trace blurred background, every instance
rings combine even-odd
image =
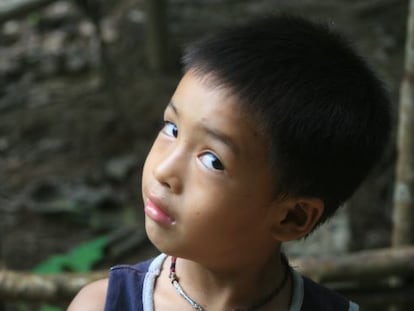
[[[0,0],[0,269],[58,273],[105,269],[116,263],[131,263],[156,254],[144,234],[140,184],[141,170],[144,160],[161,122],[162,112],[181,75],[180,54],[185,43],[224,25],[275,12],[288,12],[306,16],[313,20],[326,22],[349,37],[357,49],[372,65],[389,87],[394,104],[393,119],[397,119],[399,89],[403,74],[408,4],[406,0],[148,0]],[[393,140],[378,168],[334,219],[305,241],[288,245],[286,251],[293,257],[343,254],[363,250],[389,247],[391,242],[393,189],[396,155],[394,128]],[[0,298],[0,310],[12,311],[37,310],[63,310],[65,303],[59,302],[52,304]],[[382,310],[380,306],[370,307],[368,303],[363,310]],[[88,255],[82,252],[82,247],[89,249]],[[80,261],[81,269],[73,263]]]

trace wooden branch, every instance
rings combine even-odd
[[[108,275],[107,271],[103,272],[96,272],[85,274],[77,274],[67,273],[52,275],[41,275],[25,272],[17,272],[4,270],[0,270],[0,300],[11,301],[40,301],[44,302],[65,301],[71,300],[78,291],[86,284],[98,279],[104,278]]]
[[[350,281],[362,282],[363,281],[374,281],[388,278],[392,276],[407,276],[414,275],[414,247],[406,247],[402,248],[390,248],[374,250],[368,250],[342,256],[334,257],[312,258],[291,260],[291,265],[303,274],[308,276],[316,281],[323,283]]]
[[[58,0],[12,0],[14,1],[8,0],[0,3],[0,24],[8,20],[21,17],[28,14],[35,10],[39,9],[57,1]]]
[[[359,304],[364,307],[364,310],[383,310],[384,306],[390,305],[390,303],[395,304],[400,304],[409,302],[412,303],[414,302],[414,288],[412,284],[408,286],[398,287],[392,288],[383,286],[378,288],[374,287],[373,288],[361,289],[341,290],[341,293],[353,301]]]
[[[396,248],[362,251],[357,253],[335,257],[297,259],[291,260],[292,266],[300,272],[319,282],[327,284],[348,281],[353,283],[355,288],[362,281],[375,283],[393,276],[414,276],[414,247],[406,247],[404,248]],[[56,275],[36,275],[25,272],[16,272],[4,270],[0,270],[0,300],[11,301],[40,301],[44,302],[69,301],[85,284],[107,276],[107,271],[84,274],[67,273]]]

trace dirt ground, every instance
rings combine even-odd
[[[390,88],[395,104],[402,71],[408,1],[381,0],[289,1],[199,1],[169,0],[169,22],[171,66],[169,73],[157,74],[148,70],[145,55],[145,24],[142,1],[124,0],[105,9],[102,24],[107,58],[99,60],[99,47],[94,26],[83,11],[69,1],[62,1],[20,19],[0,24],[0,267],[22,270],[31,268],[52,254],[66,252],[80,242],[123,227],[142,227],[142,213],[140,207],[140,171],[144,158],[161,120],[161,111],[171,95],[180,75],[178,60],[182,44],[221,25],[274,11],[283,11],[303,14],[317,20],[327,21],[334,27],[347,34],[355,43],[358,50],[371,62]],[[384,246],[389,242],[393,170],[395,158],[395,147],[391,146],[380,167],[351,201],[349,206],[354,249]]]

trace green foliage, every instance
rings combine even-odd
[[[29,14],[27,18],[31,25],[35,25],[34,26],[38,24],[40,20],[40,14],[36,12],[31,12],[33,13]]]
[[[34,268],[33,272],[41,274],[47,274],[63,272],[85,272],[90,271],[97,262],[103,259],[104,255],[104,249],[108,242],[108,236],[103,236],[96,239],[83,243],[66,254],[58,255],[54,255]],[[61,308],[45,305],[40,308],[40,311],[62,311]]]
[[[86,242],[80,245],[67,254],[59,255],[55,255],[51,257],[44,262],[35,267],[33,271],[37,273],[44,274],[63,272],[67,271],[72,272],[86,272],[91,270],[94,264],[104,257],[104,248],[107,244],[108,240],[107,236],[103,236],[91,241]]]
[[[62,308],[56,307],[45,305],[46,306],[42,306],[39,311],[64,311],[61,309]]]

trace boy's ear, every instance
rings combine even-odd
[[[287,198],[277,203],[276,202],[272,212],[273,214],[272,221],[273,221],[271,229],[273,238],[281,242],[284,242],[299,239],[310,233],[318,222],[322,215],[324,210],[324,204],[322,200],[315,198]]]

